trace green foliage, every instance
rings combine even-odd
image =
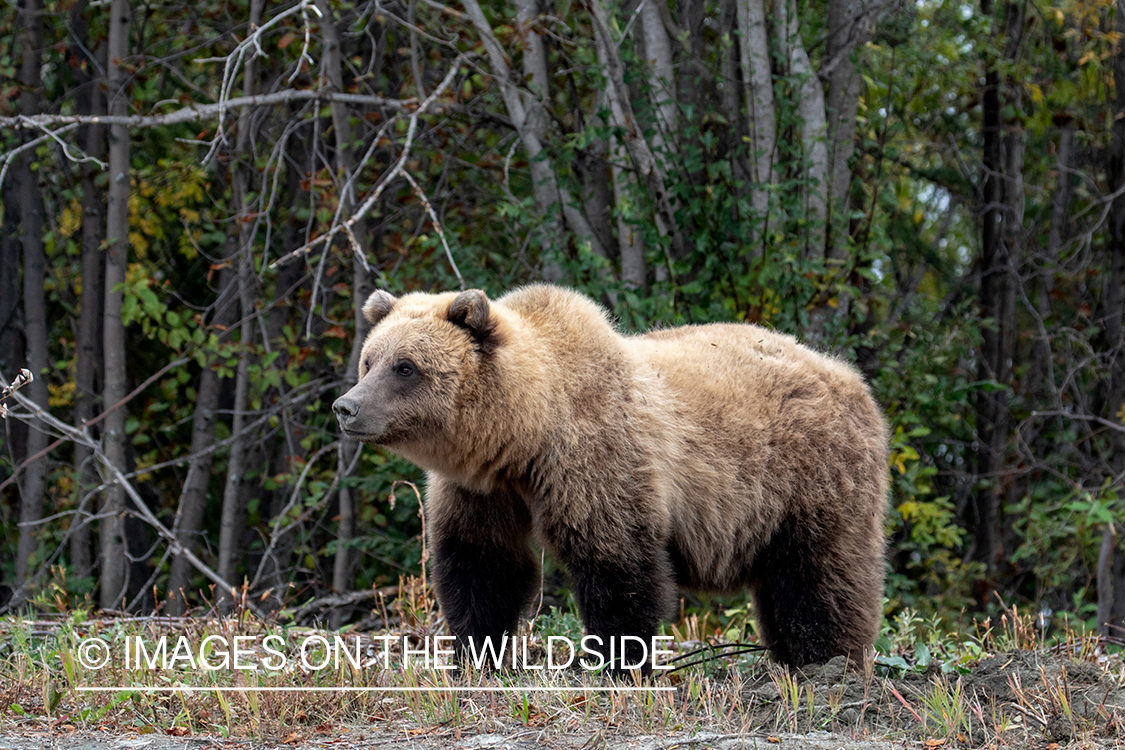
[[[850,192],[826,219],[810,214],[808,196],[822,187],[810,175],[797,96],[806,80],[775,59],[776,180],[754,183],[745,116],[725,109],[732,36],[722,34],[719,3],[703,3],[704,22],[677,40],[678,126],[662,131],[653,83],[629,12],[610,9],[638,133],[615,126],[586,7],[561,0],[534,27],[544,33],[551,80],[541,158],[582,209],[617,167],[621,197],[607,204],[605,253],[576,236],[558,203],[539,211],[530,165],[476,32],[464,19],[418,5],[418,37],[376,6],[338,7],[347,93],[403,99],[430,91],[457,51],[474,51],[437,107],[423,115],[405,167],[427,195],[465,283],[494,295],[558,269],[565,282],[606,303],[624,331],[719,321],[752,322],[795,335],[858,366],[886,411],[890,438],[887,611],[898,629],[890,645],[909,670],[952,661],[917,624],[973,606],[985,578],[1011,598],[1091,618],[1095,562],[1104,525],[1123,514],[1112,435],[1122,415],[1104,414],[1110,399],[1105,230],[1112,181],[1097,161],[1110,150],[1114,95],[1107,75],[1121,44],[1104,3],[1074,0],[1026,14],[1018,55],[1009,54],[1002,7],[992,19],[967,2],[914,4],[881,17],[875,38],[852,55],[861,79]],[[322,101],[254,109],[250,144],[239,147],[233,111],[218,133],[215,119],[132,130],[128,275],[122,288],[131,386],[162,373],[128,405],[129,474],[154,512],[171,526],[178,517],[202,372],[218,374],[222,388],[214,435],[228,440],[238,363],[246,357],[252,446],[242,474],[247,530],[239,575],[253,578],[274,530],[287,527],[279,597],[304,601],[330,591],[333,556],[342,543],[354,554],[354,587],[382,586],[422,569],[418,499],[399,482],[423,483],[422,473],[405,461],[366,447],[342,482],[330,403],[345,387],[357,325],[354,251],[347,241],[305,247],[346,215],[331,106]],[[240,87],[242,72],[219,62],[245,38],[246,4],[153,8],[132,28],[129,111],[154,114],[188,102],[216,101]],[[1017,279],[1010,377],[980,375],[984,338],[1006,324],[979,314],[981,74],[987,64],[1004,80],[1004,134],[1019,137],[1022,225],[1011,229],[1013,277]],[[44,142],[32,154],[45,211],[50,409],[67,420],[76,404],[84,218],[81,170]],[[377,284],[395,293],[459,287],[432,216],[401,179],[389,186],[355,238]],[[324,55],[320,22],[295,13],[263,33],[256,85],[261,90],[317,87]],[[371,154],[350,185],[362,201],[399,158],[415,101],[404,108],[353,105],[348,111],[357,151]],[[69,519],[42,526],[34,563],[67,567],[66,534],[78,507],[94,508],[69,446],[53,451],[45,513]],[[95,69],[62,20],[45,31],[44,110],[73,115]],[[983,486],[1003,491],[1005,560],[993,572],[974,562],[972,500]],[[978,405],[983,394],[1002,394],[1011,417],[1001,476],[977,477]],[[251,343],[243,344],[237,316],[224,314],[217,292],[235,273],[244,230],[251,240]],[[201,555],[212,561],[230,453],[225,443],[215,450],[208,479]],[[661,208],[627,151],[638,136],[653,148],[675,216],[675,238],[655,220]],[[802,3],[800,38],[818,68],[827,52],[826,2]],[[616,232],[633,232],[644,248],[645,280],[636,288],[623,281]],[[20,92],[14,52],[0,52],[0,114],[15,114]],[[1066,184],[1073,193],[1057,257],[1046,257],[1055,198]],[[1070,174],[1055,162],[1065,124],[1072,124],[1084,163]],[[0,545],[15,549],[17,495],[7,488],[0,506]],[[342,485],[356,498],[357,535],[341,543],[337,492]],[[94,585],[68,571],[40,589],[82,596]],[[499,24],[494,30],[518,71],[524,54],[517,28]],[[105,40],[105,5],[87,9],[91,50]],[[747,609],[731,601],[723,628],[746,638]],[[249,214],[234,203],[237,168],[249,173]],[[843,257],[830,260],[814,238],[827,224]],[[571,614],[540,616],[542,632],[572,629]],[[144,571],[159,589],[167,579],[167,561],[156,556]],[[4,50],[17,50],[15,16],[0,18]],[[484,9],[497,25],[516,14],[507,1]],[[766,215],[756,215],[750,195],[765,186],[770,192]],[[47,2],[49,18],[69,18],[70,7]],[[0,136],[6,151],[23,137],[13,130]],[[11,556],[0,556],[4,581],[13,574]]]

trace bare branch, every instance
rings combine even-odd
[[[288,89],[267,94],[230,98],[211,104],[189,104],[176,111],[161,115],[139,115],[119,116],[97,115],[40,115],[21,117],[0,117],[0,127],[21,128],[41,128],[45,126],[62,125],[101,124],[146,128],[194,121],[213,117],[231,109],[250,106],[267,106],[297,101],[313,100],[382,106],[403,110],[408,109],[418,100],[411,98],[400,100],[371,95],[340,92],[328,92],[311,89]],[[51,136],[46,136],[35,141],[40,142]]]
[[[408,171],[403,170],[402,174],[409,183],[427,211],[440,238],[446,254],[452,268],[459,281],[461,289],[465,289],[465,283],[463,278],[452,255],[447,239],[440,222],[428,198]]]
[[[27,150],[35,148],[42,143],[56,137],[60,134],[78,128],[78,123],[67,125],[56,130],[27,142],[15,148],[3,155],[3,159],[0,165],[0,185],[2,185],[9,166],[19,154]],[[0,119],[0,121],[18,121],[26,120],[33,121],[34,117],[9,117]],[[0,128],[4,123],[0,122]]]
[[[328,231],[297,249],[274,261],[269,267],[273,268],[295,257],[306,254],[315,247],[326,242],[330,243],[338,232],[347,231],[367,214],[377,202],[384,191],[403,170],[414,141],[419,117],[429,109],[451,84],[462,63],[470,59],[471,55],[463,54],[456,58],[442,81],[418,108],[410,114],[406,137],[400,157],[393,167],[383,174],[375,188],[349,219],[342,223],[335,223]]]
[[[9,385],[5,385],[0,393],[0,418],[6,418],[9,413],[6,406],[1,402],[11,396],[20,388],[33,381],[34,378],[30,370],[25,368],[20,370],[13,382]]]

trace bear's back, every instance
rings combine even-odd
[[[798,343],[793,337],[750,324],[707,324],[666,329],[628,338],[629,348],[674,397],[691,401],[694,408],[738,411],[740,405],[747,405],[763,416],[784,408],[794,408],[799,402],[820,413],[822,418],[855,408],[859,402],[873,403],[861,376],[847,364],[816,352]]]

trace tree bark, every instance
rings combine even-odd
[[[1112,355],[1105,417],[1119,425],[1125,387],[1125,263],[1125,196],[1118,195],[1115,199],[1109,219],[1109,238],[1108,247],[1110,271],[1106,295],[1106,336]],[[1110,521],[1104,531],[1097,567],[1097,626],[1099,635],[1121,637],[1125,634],[1125,523]],[[1125,86],[1119,84],[1115,89],[1113,129],[1107,168],[1110,190],[1116,192],[1125,187]],[[1125,437],[1120,430],[1111,430],[1110,434],[1111,446],[1111,464],[1114,485],[1119,487],[1125,472]],[[1125,81],[1125,50],[1119,48],[1113,62],[1115,81]],[[1119,10],[1116,16],[1116,32],[1125,34],[1125,15]]]
[[[827,124],[823,89],[812,67],[801,36],[795,3],[790,0],[774,0],[774,20],[777,30],[779,52],[789,75],[798,79],[800,83],[796,92],[803,158],[806,171],[802,192],[806,223],[804,250],[808,257],[822,257],[825,252],[825,225],[828,185],[828,156],[826,140]]]
[[[981,198],[982,202],[980,314],[982,319],[982,342],[977,374],[978,380],[998,383],[996,390],[981,390],[976,396],[977,442],[976,458],[978,485],[974,498],[976,525],[974,532],[973,559],[985,565],[985,576],[977,590],[978,604],[983,605],[988,602],[1002,550],[1001,513],[1006,482],[1003,476],[1010,423],[1007,388],[1015,339],[1014,269],[1017,232],[1021,230],[1023,211],[1022,180],[1022,132],[1015,132],[1004,140],[1001,92],[1001,80],[995,55],[989,52],[985,59],[985,72],[982,96],[982,135]],[[1018,25],[1010,21],[1015,6],[1006,2],[1007,34],[1018,34]],[[993,0],[981,0],[982,13],[990,16],[994,11]],[[1005,55],[1010,58],[1016,53],[1009,37]]]
[[[833,259],[825,247],[829,181],[829,160],[826,139],[827,121],[823,88],[813,69],[802,40],[795,4],[788,0],[774,0],[774,17],[777,30],[779,55],[787,69],[787,74],[799,81],[796,93],[804,172],[801,189],[804,224],[803,252],[806,257],[826,260],[826,280],[833,298],[831,304],[826,296],[810,312],[806,335],[811,342],[822,341],[831,319],[847,316],[849,299],[843,291],[835,291],[846,256]]]
[[[17,173],[20,189],[20,217],[24,263],[23,288],[25,337],[28,367],[35,378],[27,387],[29,398],[44,409],[48,409],[48,340],[44,288],[46,260],[43,243],[43,212],[37,174],[32,170],[33,153],[26,151],[19,157]],[[15,564],[14,603],[18,606],[28,595],[25,585],[33,573],[30,564],[38,546],[38,523],[42,517],[49,458],[44,456],[32,462],[25,470],[21,487],[20,524]],[[38,113],[42,85],[40,75],[43,39],[42,0],[23,0],[20,9],[21,85],[20,107],[22,113],[30,116]],[[33,456],[43,451],[50,442],[44,426],[31,423],[27,443],[28,455]]]
[[[340,482],[337,497],[338,514],[336,551],[333,563],[333,588],[339,592],[350,591],[354,572],[354,563],[351,543],[355,535],[355,501],[351,488],[343,482],[361,446],[355,441],[341,437],[338,453],[338,477]],[[358,365],[366,330],[366,320],[361,310],[373,288],[363,259],[352,253],[353,284],[352,288],[353,312],[356,327],[341,393],[346,392],[358,379]],[[362,165],[358,163],[359,155],[353,145],[349,112],[346,103],[334,102],[331,108],[335,136],[336,170],[342,183],[347,183]],[[317,5],[325,16],[323,27],[325,50],[323,58],[324,73],[331,91],[343,91],[343,64],[341,42],[327,0],[317,0]],[[356,203],[353,192],[341,196],[349,213]],[[332,616],[331,627],[340,627],[343,610],[335,610]],[[356,235],[367,238],[366,222],[360,221],[356,225]],[[421,90],[422,82],[417,80],[416,84]]]
[[[558,203],[564,220],[574,233],[577,241],[589,243],[593,252],[604,257],[608,255],[569,192],[558,184],[550,158],[543,158],[543,131],[537,130],[535,118],[529,116],[524,96],[515,85],[503,49],[500,45],[477,0],[464,0],[463,6],[481,37],[488,57],[493,76],[497,82],[510,117],[528,156],[537,212],[542,216],[547,217],[551,206]],[[549,241],[562,245],[561,226],[549,221],[545,227]],[[557,266],[544,267],[544,277],[551,281],[560,281],[562,272]]]
[[[642,237],[638,228],[629,222],[629,215],[635,213],[635,197],[630,194],[630,185],[633,181],[630,172],[622,166],[627,156],[616,143],[610,160],[615,212],[617,244],[620,257],[621,279],[626,286],[636,290],[642,290],[646,284],[646,276],[645,251]]]
[[[661,235],[668,238],[677,257],[682,257],[682,239],[666,185],[663,168],[656,158],[637,122],[632,109],[630,93],[624,82],[624,69],[617,51],[617,44],[610,34],[608,15],[601,0],[588,0],[587,4],[591,17],[599,61],[607,78],[606,93],[614,125],[622,130],[624,143],[638,175],[643,179],[649,196],[655,206],[654,221]]]
[[[116,406],[127,396],[126,343],[122,315],[123,292],[118,287],[126,281],[130,179],[130,146],[128,129],[122,125],[111,125],[109,131],[109,184],[107,202],[107,241],[103,330],[104,367],[105,375],[103,406],[108,409]],[[124,488],[118,483],[112,483],[105,493],[99,526],[101,545],[100,603],[103,609],[117,607],[126,589],[124,543]],[[128,0],[112,0],[107,53],[109,115],[124,116],[128,114],[127,73],[123,66],[127,51],[131,8]],[[126,470],[125,426],[127,407],[121,405],[105,418],[103,433],[105,459],[121,472]]]
[[[755,215],[752,219],[757,223],[747,256],[760,257],[764,251],[763,240],[769,216],[770,194],[769,186],[774,182],[773,166],[776,143],[776,114],[769,57],[769,47],[765,16],[765,0],[736,0],[736,13],[739,31],[740,60],[746,107],[751,173],[750,203]]]
[[[740,115],[742,86],[739,75],[740,55],[740,46],[735,34],[737,27],[737,0],[720,0],[720,38],[722,46],[720,56],[721,95],[723,106],[723,113],[729,124],[732,140],[737,141],[742,131],[740,124],[742,119]]]
[[[202,529],[214,452],[210,450],[215,441],[215,421],[221,389],[221,381],[214,367],[216,357],[212,354],[207,359],[200,376],[192,421],[191,458],[182,489],[172,530],[185,551],[198,554],[198,542]],[[179,616],[185,613],[190,605],[190,581],[195,569],[187,554],[177,554],[172,559],[169,576],[167,613],[173,616]],[[220,270],[218,291],[212,322],[215,327],[227,327],[231,324],[237,300],[236,273],[228,266]]]
[[[541,33],[536,30],[534,25],[540,12],[538,0],[516,0],[518,32],[522,48],[522,70],[532,95],[533,106],[529,106],[533,117],[546,117],[542,110],[549,95],[549,78],[547,68],[547,57]],[[540,133],[544,132],[547,123],[545,119],[533,125]]]
[[[852,59],[852,53],[870,38],[872,24],[867,21],[866,0],[828,0],[828,35],[821,73],[827,77],[827,155],[828,159],[827,192],[829,223],[826,240],[828,259],[846,259],[848,252],[848,195],[852,177],[850,161],[854,152],[859,97],[862,89],[862,78]]]
[[[1121,233],[1121,218],[1115,217],[1109,249],[1110,274],[1105,295],[1106,319],[1106,337],[1112,357],[1109,373],[1105,417],[1115,423],[1119,423],[1125,385],[1125,342],[1122,319],[1125,314],[1125,238]],[[1104,529],[1096,571],[1098,600],[1097,625],[1099,635],[1120,637],[1125,634],[1125,541],[1121,538],[1125,530],[1125,524],[1111,520]],[[1110,437],[1111,443],[1110,465],[1114,476],[1112,482],[1119,485],[1125,473],[1125,441],[1120,430],[1113,430]]]
[[[614,235],[611,225],[614,203],[614,199],[608,155],[608,147],[605,141],[592,133],[588,148],[577,153],[576,168],[582,187],[581,197],[585,213],[589,220],[591,229],[597,237],[599,246],[606,248],[613,247]],[[594,127],[595,118],[591,118],[589,127]]]
[[[0,370],[10,381],[26,363],[26,348],[24,341],[20,301],[22,296],[20,281],[21,257],[19,191],[14,179],[8,178],[0,187],[4,208],[2,224],[0,228]],[[19,420],[0,420],[0,454],[5,460],[0,465],[5,480],[9,471],[19,464],[26,455],[27,424]]]
[[[655,0],[649,0],[641,5],[639,22],[644,42],[645,61],[649,69],[650,91],[659,124],[653,139],[654,150],[659,154],[667,149],[675,151],[674,139],[678,126],[678,107],[676,94],[674,61],[672,46],[662,16],[661,3]]]
[[[101,246],[105,236],[104,194],[96,181],[99,171],[94,164],[84,164],[81,169],[82,203],[82,284],[76,348],[76,395],[74,407],[74,423],[80,426],[97,415],[100,404],[100,389],[103,381],[101,344],[104,289]],[[71,520],[70,555],[74,578],[89,578],[94,572],[90,527],[82,515]],[[99,481],[91,446],[76,442],[74,449],[75,487],[75,506],[80,507],[87,494]],[[102,89],[94,84],[93,77],[80,68],[78,72],[78,113],[96,116],[106,114]],[[105,127],[91,125],[79,130],[78,139],[89,156],[102,159],[105,153]],[[85,56],[89,47],[88,26],[84,18],[88,5],[84,0],[72,10],[72,25],[77,42],[76,57]],[[99,53],[104,57],[104,48],[99,44],[87,59],[90,69],[95,71]]]
[[[257,280],[253,270],[253,248],[254,232],[253,209],[251,198],[251,109],[243,108],[238,121],[232,184],[237,230],[237,285],[240,315],[239,327],[240,339],[231,432],[233,436],[242,433],[246,423],[249,387],[249,367],[254,337],[254,319]],[[218,575],[233,586],[239,586],[235,573],[240,559],[244,509],[241,489],[249,440],[237,438],[231,445],[221,511]],[[243,96],[251,96],[255,93],[257,69],[255,58],[251,57],[244,65]],[[252,29],[260,24],[263,0],[252,0],[249,20]],[[223,591],[218,598],[221,608],[233,604],[233,592]],[[325,22],[332,23],[330,13]]]

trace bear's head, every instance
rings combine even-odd
[[[498,317],[484,292],[477,290],[435,295],[412,294],[397,298],[382,290],[372,293],[363,307],[364,316],[373,326],[364,343],[358,369],[359,382],[332,405],[342,432],[351,439],[391,448],[426,468],[437,468],[444,445],[452,444],[465,403],[476,400],[481,383],[479,373],[483,360],[489,357],[501,343]]]

